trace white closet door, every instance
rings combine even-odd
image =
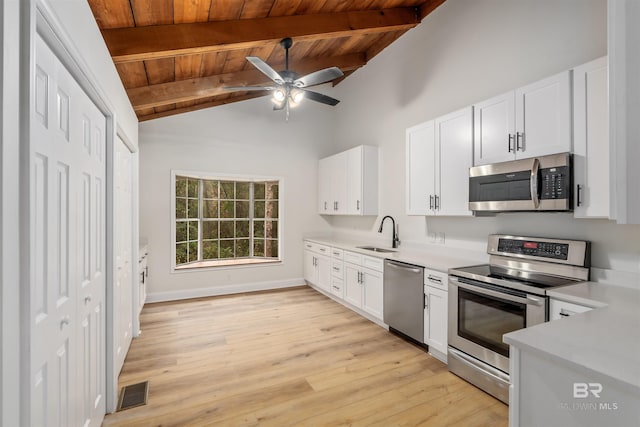
[[[116,317],[114,327],[116,344],[115,349],[116,372],[120,372],[132,339],[133,327],[133,277],[137,277],[132,274],[132,159],[132,155],[121,139],[117,138],[116,143],[114,172],[115,170],[115,204],[116,216],[115,221],[116,235],[116,260],[117,274],[114,293],[114,300]]]
[[[30,295],[29,302],[30,336],[29,405],[30,425],[100,425],[105,411],[104,387],[105,329],[104,301],[105,297],[105,118],[90,100],[39,36],[36,41],[36,61],[30,131],[30,173],[29,206]]]

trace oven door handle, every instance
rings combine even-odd
[[[530,305],[542,306],[544,303],[544,299],[529,295],[524,298],[484,288],[479,283],[477,286],[465,284],[461,282],[455,277],[450,277],[450,283],[454,284],[455,286],[482,294],[514,302]]]

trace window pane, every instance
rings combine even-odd
[[[250,202],[248,201],[239,201],[237,202],[236,203],[236,213],[235,217],[238,218],[249,218],[249,210]]]
[[[191,241],[197,241],[198,239],[198,221],[189,221],[188,224],[188,240]]]
[[[187,223],[185,222],[176,222],[176,236],[175,238],[176,242],[183,242],[188,240],[187,237]]]
[[[254,204],[254,218],[264,218],[265,216],[265,202],[263,201],[255,201]]]
[[[188,199],[188,218],[198,218],[198,199]]]
[[[177,198],[176,201],[176,218],[186,218],[186,199],[181,198]]]
[[[264,242],[261,238],[260,240],[254,240],[254,256],[259,257],[263,257],[264,255]]]
[[[249,239],[240,239],[236,240],[236,257],[248,257],[249,255]]]
[[[187,262],[188,261],[187,256],[187,243],[181,243],[176,245],[176,265],[183,264]]]
[[[202,238],[205,239],[217,239],[218,237],[218,221],[203,221],[203,231]]]
[[[232,221],[220,221],[220,238],[233,238],[235,237],[234,226],[234,222]]]
[[[234,197],[234,182],[220,182],[220,199],[233,199]]]
[[[269,199],[279,199],[278,195],[279,191],[278,184],[277,182],[270,182],[266,184],[266,198]]]
[[[254,237],[264,237],[264,221],[254,221]]]
[[[223,218],[234,218],[234,202],[232,201],[221,201],[220,204],[220,217]]]
[[[189,245],[188,250],[189,251],[188,256],[188,260],[191,261],[189,262],[198,260],[198,243],[196,242],[189,242],[188,245]]]
[[[193,198],[198,198],[199,196],[198,187],[199,189],[199,180],[195,179],[188,179],[188,197]]]
[[[278,241],[276,240],[271,240],[267,239],[265,242],[265,256],[268,257],[278,257]]]
[[[216,200],[203,200],[203,218],[218,218],[218,201]]]
[[[220,243],[220,254],[219,258],[233,258],[234,256],[234,240],[221,240]]]
[[[236,199],[249,199],[249,191],[250,183],[246,182],[236,182]]]
[[[175,184],[175,191],[176,197],[186,197],[187,189],[186,191],[187,183],[187,179],[184,177],[176,177]]]
[[[270,238],[277,238],[278,236],[278,222],[276,221],[265,221],[265,237]]]
[[[212,241],[203,241],[202,247],[203,255],[203,259],[217,259],[218,257],[218,242],[219,241],[216,240]]]
[[[249,221],[236,221],[236,228],[235,237],[250,237],[249,228]]]
[[[278,202],[276,201],[269,201],[271,202],[267,202],[266,214],[266,218],[278,218]]]
[[[254,183],[254,199],[264,199],[265,197],[265,184],[263,183]]]
[[[217,199],[218,197],[218,181],[214,180],[203,180],[203,197],[209,199]]]

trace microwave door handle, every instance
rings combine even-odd
[[[538,177],[540,165],[539,159],[535,158],[533,160],[533,164],[531,169],[530,188],[531,195],[531,199],[533,203],[533,207],[536,209],[540,206],[539,192]]]

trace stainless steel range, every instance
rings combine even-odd
[[[502,341],[503,334],[548,321],[548,298],[545,293],[550,289],[572,284],[589,279],[590,253],[590,243],[586,241],[568,240],[500,235],[489,235],[487,251],[490,255],[490,264],[449,269],[448,330],[448,364],[449,370],[506,403],[509,398],[509,346]]]

